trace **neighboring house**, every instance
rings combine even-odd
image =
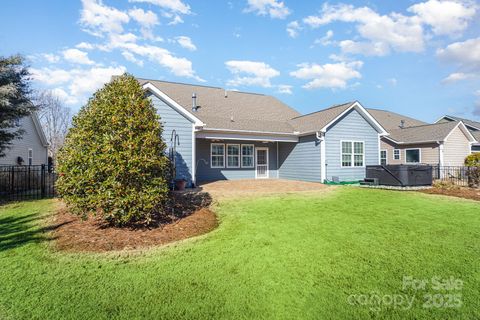
[[[435,122],[438,123],[447,122],[458,121],[462,121],[476,140],[476,143],[472,144],[471,151],[474,152],[480,152],[480,122],[448,115],[446,115]]]
[[[48,144],[37,115],[34,112],[32,115],[24,117],[19,120],[18,126],[25,132],[18,138],[13,139],[10,146],[5,152],[5,156],[0,158],[0,165],[16,165],[20,164],[18,160],[21,158],[23,160],[22,165],[36,165],[47,164],[48,160],[48,152],[47,150]]]
[[[174,133],[178,135],[179,143],[176,147],[177,178],[184,178],[191,184],[202,181],[249,178],[279,178],[321,182],[328,180],[348,181],[364,179],[365,175],[365,165],[377,165],[380,160],[380,137],[388,133],[358,101],[335,106],[318,112],[303,115],[273,97],[260,94],[232,91],[227,91],[221,88],[141,79],[137,79],[149,93],[161,117],[164,130],[163,137],[170,149],[173,144],[171,138]]]
[[[462,166],[465,158],[470,154],[471,145],[477,141],[462,121],[451,121],[432,124],[428,124],[418,120],[391,112],[382,110],[369,109],[369,111],[383,127],[387,130],[389,134],[381,138],[380,157],[382,164],[417,164],[415,163],[445,166]]]

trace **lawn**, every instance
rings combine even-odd
[[[54,201],[48,200],[0,206],[0,319],[133,319],[137,318],[168,319],[317,319],[377,318],[382,319],[402,319],[407,318],[478,319],[480,315],[480,208],[479,202],[415,193],[405,193],[344,187],[321,194],[291,194],[222,201],[217,209],[221,223],[218,229],[206,235],[167,247],[146,250],[138,253],[74,254],[55,252],[47,231],[41,229],[54,207]],[[441,282],[445,279],[461,280],[463,285],[456,283],[449,289],[435,290],[432,276]],[[411,285],[402,287],[404,277],[426,281],[415,290]],[[407,298],[412,302],[410,307],[405,302]]]

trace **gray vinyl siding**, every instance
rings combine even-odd
[[[300,137],[298,143],[281,143],[279,150],[279,178],[283,179],[300,180],[306,181],[321,182],[321,160],[320,145],[314,134],[309,136]]]
[[[364,119],[362,115],[355,110],[352,110],[341,118],[328,129],[325,135],[326,161],[326,179],[331,181],[333,176],[338,176],[341,181],[351,181],[365,179],[365,167],[341,167],[341,141],[364,141],[365,162],[364,165],[376,165],[379,163],[378,132]]]
[[[224,180],[247,179],[255,179],[255,168],[211,168],[210,150],[211,140],[205,139],[196,139],[196,148],[197,154],[196,156],[198,164],[197,171],[197,182],[208,181]],[[277,144],[274,142],[264,143],[255,141],[237,140],[224,140],[220,141],[216,141],[213,143],[232,144],[253,144],[255,148],[260,147],[268,147],[269,151],[268,153],[269,167],[269,179],[277,178]],[[225,159],[225,165],[226,163],[226,157]]]
[[[192,183],[192,131],[193,129],[191,121],[179,113],[158,97],[152,94],[150,97],[157,111],[161,118],[161,122],[163,126],[163,132],[162,136],[167,146],[167,153],[172,145],[171,141],[172,130],[175,130],[179,137],[180,145],[176,145],[176,178],[179,179],[183,178],[187,180],[189,185]]]
[[[28,149],[32,149],[33,153],[33,160],[32,164],[35,165],[47,164],[47,147],[43,145],[35,125],[31,116],[27,116],[20,120],[20,125],[24,132],[20,139],[14,139],[10,147],[5,152],[6,156],[0,158],[0,165],[17,165],[17,157],[22,157],[24,161],[23,164],[28,166]]]

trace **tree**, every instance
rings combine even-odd
[[[58,151],[63,144],[71,122],[71,112],[70,108],[64,106],[59,97],[49,90],[45,90],[40,92],[35,99],[39,109],[38,113],[41,124],[49,144],[49,153],[56,164],[56,158]]]
[[[113,225],[122,226],[137,224],[148,224],[163,215],[161,209],[163,204],[167,199],[168,189],[167,178],[169,162],[164,152],[167,145],[161,140],[162,128],[159,117],[150,99],[145,96],[145,92],[133,76],[125,74],[98,90],[73,119],[72,126],[58,155],[58,166],[59,178],[57,182],[57,190],[70,208],[72,212],[84,216],[91,214],[99,215]]]
[[[467,165],[467,171],[468,183],[470,187],[479,187],[480,185],[480,153],[473,153],[466,157],[464,163],[466,167]]]
[[[31,92],[30,87],[30,83],[29,72],[23,57],[19,55],[8,57],[4,57],[0,56],[0,157],[5,156],[5,151],[12,142],[13,139],[21,137],[24,131],[20,129],[16,121],[30,114],[35,108],[29,97]]]

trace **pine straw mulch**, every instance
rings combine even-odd
[[[432,187],[434,188],[425,189],[418,191],[420,192],[429,194],[433,194],[450,196],[480,201],[480,189],[461,187],[452,187],[448,188],[436,187]]]
[[[57,226],[53,232],[56,250],[72,252],[101,252],[125,250],[139,249],[166,244],[207,233],[219,226],[216,216],[208,207],[212,200],[207,193],[196,192],[194,193],[175,194],[175,219],[169,223],[164,223],[154,228],[117,228],[106,225],[102,220],[93,217],[83,220],[77,216],[70,214],[64,204],[59,202],[59,208],[54,217],[53,223]]]

